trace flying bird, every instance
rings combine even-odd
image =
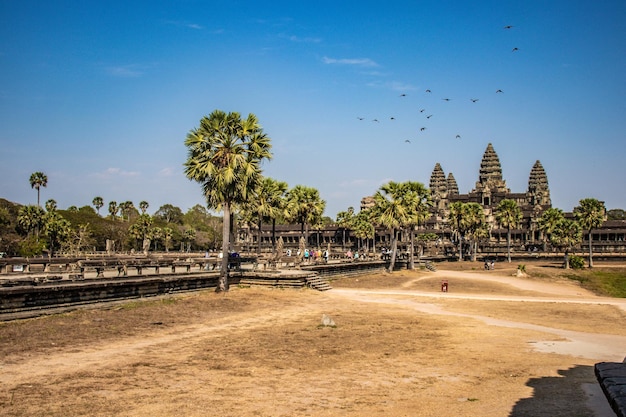
[[[430,114],[432,115],[428,115],[427,118],[428,119],[429,119],[434,115]]]
[[[500,89],[499,89],[495,92],[498,93],[502,93],[504,92]]]
[[[460,139],[461,137],[461,136],[457,134],[456,137],[456,139]]]
[[[509,25],[504,26],[505,29],[510,29],[514,27],[515,26]]]
[[[364,120],[364,118],[362,117],[357,117],[359,121],[360,120]]]
[[[452,99],[446,98],[441,99],[445,101],[449,101]]]
[[[424,109],[422,109],[421,108],[420,113],[422,113],[426,110]]]
[[[406,139],[405,142],[406,143],[411,143],[410,140]]]
[[[376,119],[373,119],[373,122],[380,122]]]
[[[519,51],[519,48],[515,47],[512,49],[512,52]]]
[[[431,90],[430,89],[426,89],[425,92],[427,93],[431,93]]]
[[[422,131],[426,130],[426,127],[423,127],[419,130]]]
[[[478,99],[469,99],[474,103],[480,100]]]
[[[402,93],[404,94],[400,94],[400,97],[406,97],[406,94]]]
[[[394,117],[390,117],[390,120],[395,120],[395,118]]]

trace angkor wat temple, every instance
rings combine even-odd
[[[477,203],[482,206],[489,229],[489,237],[479,242],[478,251],[483,254],[506,254],[506,239],[507,231],[497,223],[495,214],[498,204],[504,199],[515,200],[522,211],[523,216],[518,228],[511,231],[512,251],[537,252],[543,250],[544,243],[542,233],[539,229],[538,222],[544,211],[552,206],[547,175],[540,161],[536,161],[530,170],[526,192],[511,192],[502,176],[502,169],[500,161],[491,143],[489,143],[483,155],[475,187],[468,194],[460,194],[456,180],[451,172],[446,175],[440,163],[436,163],[430,177],[429,186],[434,203],[429,220],[416,233],[433,233],[439,236],[437,240],[428,244],[425,250],[428,255],[445,255],[456,251],[454,243],[455,236],[448,224],[449,205],[455,202]],[[335,224],[309,231],[307,247],[331,247],[335,250],[356,249],[366,246],[371,250],[389,246],[391,242],[390,230],[376,227],[376,237],[365,244],[352,235],[351,231]],[[595,254],[626,254],[626,221],[605,221],[603,225],[592,233],[592,242]],[[300,225],[276,225],[276,237],[282,237],[286,248],[297,248],[301,234]],[[239,230],[238,243],[250,248],[258,244],[257,236],[258,232],[245,227]],[[261,247],[268,249],[272,246],[272,237],[270,225],[263,225],[261,236]],[[373,197],[369,196],[361,200],[361,210],[373,206]],[[400,236],[399,249],[405,251],[408,243],[407,236]],[[586,233],[579,250],[584,251],[588,244]],[[565,213],[566,217],[573,213]]]
[[[498,205],[504,199],[514,200],[522,210],[523,216],[519,229],[515,230],[512,237],[513,241],[520,242],[525,246],[532,246],[539,243],[541,238],[537,222],[545,210],[551,207],[550,193],[547,176],[541,162],[537,160],[530,171],[527,190],[522,193],[512,193],[502,176],[502,169],[500,161],[491,143],[489,143],[483,155],[479,172],[479,177],[474,189],[467,194],[459,194],[457,183],[452,173],[446,176],[440,164],[436,163],[430,178],[429,186],[434,204],[432,215],[425,228],[437,231],[447,229],[448,208],[450,204],[455,202],[470,203],[478,203],[483,207],[485,218],[491,232],[490,246],[498,246],[502,241],[502,237],[506,238],[506,230],[500,230],[495,218],[495,212]]]

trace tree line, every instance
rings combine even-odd
[[[3,249],[31,257],[46,250],[50,253],[61,250],[70,252],[92,247],[99,251],[106,246],[106,240],[115,241],[117,250],[140,249],[148,242],[167,251],[179,245],[184,250],[220,247],[224,255],[218,291],[227,291],[228,256],[233,247],[234,221],[252,223],[260,233],[263,224],[287,223],[300,225],[302,237],[307,242],[309,228],[320,228],[333,220],[324,216],[325,203],[315,188],[299,185],[290,189],[286,182],[263,176],[262,165],[271,159],[271,140],[263,130],[254,113],[243,119],[239,113],[215,110],[186,135],[184,143],[187,148],[187,159],[183,164],[186,177],[201,184],[206,207],[197,205],[184,214],[180,209],[168,204],[161,207],[151,217],[147,212],[149,204],[142,200],[137,209],[131,201],[108,203],[108,215],[99,215],[105,203],[101,197],[95,197],[90,206],[57,210],[55,200],[47,200],[44,209],[40,207],[40,189],[48,185],[45,173],[37,172],[30,176],[31,187],[37,190],[37,206],[11,207],[6,201],[0,205],[0,220]],[[389,270],[393,270],[397,249],[398,235],[409,236],[410,264],[412,268],[414,256],[413,249],[437,236],[422,229],[432,212],[433,203],[429,189],[419,182],[389,182],[375,191],[373,206],[355,213],[353,208],[338,213],[336,223],[367,244],[373,237],[377,227],[391,230],[391,260]],[[600,226],[607,216],[604,203],[592,198],[586,198],[574,210],[574,217],[567,217],[561,209],[551,208],[544,212],[538,223],[546,244],[562,249],[565,255],[565,267],[569,265],[567,258],[572,249],[582,241],[582,234]],[[475,259],[478,242],[491,236],[482,206],[477,203],[454,202],[449,206],[448,225],[453,232],[453,242],[457,247],[460,261],[465,250]],[[507,199],[500,202],[495,212],[497,223],[507,230],[507,256],[510,263],[511,230],[518,228],[523,215],[516,201]],[[593,266],[591,242],[589,248],[589,266]],[[614,210],[614,217],[624,216],[623,210]],[[221,217],[212,216],[209,210],[223,213]],[[260,234],[257,251],[261,250]],[[272,243],[276,242],[273,230]]]

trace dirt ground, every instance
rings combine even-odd
[[[438,272],[408,271],[331,281],[332,291],[232,287],[226,295],[205,291],[86,309],[41,318],[0,323],[0,416],[15,416],[459,416],[578,416],[597,417],[614,416],[593,375],[593,364],[602,361],[621,361],[626,355],[626,300],[597,297],[573,283],[558,280],[539,266],[527,265],[528,277],[514,277],[515,267],[486,271],[443,264]],[[449,292],[441,293],[441,280],[448,280]],[[323,324],[324,314],[335,324]]]

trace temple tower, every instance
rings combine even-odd
[[[551,200],[547,176],[543,167],[539,160],[537,160],[531,170],[528,183],[528,188],[527,195],[528,193],[529,204],[534,205],[551,206]]]
[[[457,195],[459,194],[458,185],[455,178],[452,173],[449,173],[447,179],[447,185],[448,195]]]

